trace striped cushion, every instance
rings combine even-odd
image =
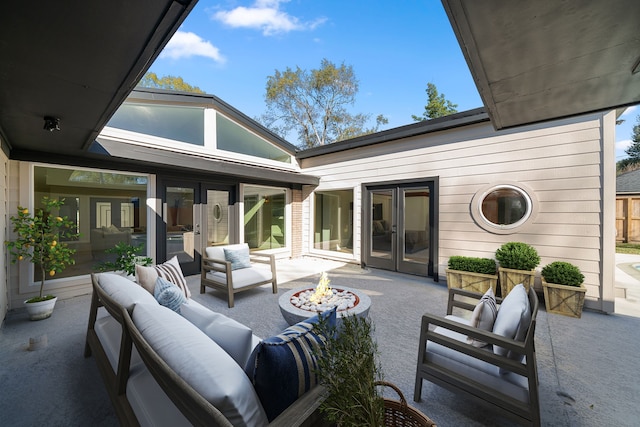
[[[481,329],[485,331],[492,331],[497,315],[497,306],[495,296],[492,288],[490,286],[489,288],[479,301],[474,310],[470,322],[470,326]],[[476,347],[483,347],[487,345],[487,343],[483,341],[469,337],[466,341]]]
[[[318,315],[285,329],[281,334],[264,340],[255,348],[246,365],[245,371],[251,380],[270,422],[307,391],[317,384],[318,380],[314,372],[317,367],[315,351],[325,345],[325,338],[321,335],[316,334],[312,331],[318,322]],[[321,314],[327,321],[330,328],[335,327],[336,317],[336,309]]]
[[[176,255],[163,264],[147,267],[136,265],[136,277],[139,284],[152,294],[154,293],[157,278],[161,277],[178,286],[182,291],[186,298],[191,298],[191,293],[187,286],[186,280],[183,275]]]
[[[161,277],[158,277],[154,291],[154,296],[158,303],[178,313],[181,313],[180,306],[187,301],[182,291],[174,284]]]

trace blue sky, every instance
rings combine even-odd
[[[257,117],[265,111],[264,95],[267,77],[287,68],[315,69],[319,67],[322,59],[326,58],[338,65],[344,63],[352,66],[359,81],[359,90],[352,112],[370,114],[372,126],[378,113],[386,116],[389,122],[385,129],[413,123],[412,114],[421,115],[427,102],[426,85],[430,81],[461,111],[482,107],[481,100],[442,5],[436,0],[419,1],[409,0],[388,1],[290,0],[234,0],[222,1],[200,0],[150,70],[160,76],[169,75],[182,77],[186,82],[220,98],[251,117]],[[636,109],[625,112],[625,123],[617,128],[616,158],[625,158],[624,149],[629,145],[632,128],[640,111]]]

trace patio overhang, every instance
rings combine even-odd
[[[636,0],[618,0],[611,2],[592,0],[577,2],[549,0],[534,0],[526,2],[495,0],[442,0],[443,4],[484,104],[496,129],[506,128],[594,112],[614,109],[640,103],[640,34],[637,18],[640,14],[640,3]]]
[[[102,2],[79,1],[69,2],[50,1],[44,2],[6,1],[0,7],[0,136],[2,149],[12,158],[41,153],[55,153],[72,156],[82,156],[115,111],[135,86],[195,5],[198,0],[157,0],[141,2],[126,0],[111,0]],[[43,129],[47,116],[59,119],[60,130],[47,131]]]

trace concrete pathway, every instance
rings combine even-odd
[[[615,285],[616,289],[615,308],[615,313],[629,316],[640,317],[640,255],[624,254],[616,254],[616,258]]]

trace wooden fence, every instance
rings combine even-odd
[[[640,197],[622,197],[618,196],[616,199],[616,241],[624,243],[640,243]]]

